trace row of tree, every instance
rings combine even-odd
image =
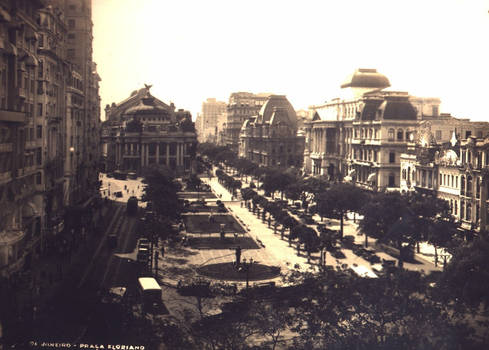
[[[242,185],[241,181],[234,178],[223,171],[219,169],[216,170],[216,175],[220,184],[224,186],[228,191],[232,193],[233,196],[236,196],[236,190],[240,189]]]

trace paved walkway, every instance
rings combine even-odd
[[[231,197],[228,191],[218,182],[217,178],[208,179],[204,178],[203,181],[209,184],[215,193],[229,200],[225,204],[247,228],[254,239],[263,242],[265,246],[266,254],[269,255],[279,262],[281,267],[290,268],[297,264],[302,269],[317,268],[317,263],[319,260],[319,253],[312,253],[311,260],[312,264],[307,263],[307,259],[304,251],[301,251],[301,256],[297,256],[296,244],[292,242],[292,247],[288,246],[288,241],[280,240],[280,233],[273,234],[273,227],[269,229],[267,223],[263,223],[261,219],[252,214],[247,208],[241,206],[239,200],[231,201]],[[364,259],[356,255],[349,249],[342,248],[342,252],[347,256],[343,259],[338,259],[334,257],[328,252],[326,254],[326,265],[333,266],[345,264],[362,275],[375,276],[375,270],[379,270],[382,268],[380,264],[371,264]],[[426,256],[419,254],[414,254],[418,263],[404,263],[405,269],[429,272],[442,270],[442,266],[435,267],[433,262],[429,261]],[[351,220],[344,220],[344,235],[350,235],[354,237],[356,244],[364,244],[364,235],[358,234],[358,225]],[[369,237],[369,248],[376,251],[376,253],[381,259],[394,260],[398,260],[388,254],[376,248],[374,239]],[[323,222],[328,222],[328,228],[334,230],[339,230],[340,226],[339,220],[332,219],[328,219]],[[320,217],[314,214],[313,218],[317,223],[321,223]],[[257,191],[262,194],[263,191]]]

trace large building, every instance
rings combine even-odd
[[[96,183],[98,176],[96,164],[98,158],[99,138],[99,117],[98,76],[94,73],[91,58],[92,41],[90,1],[48,0],[39,1],[35,0],[13,1],[1,0],[0,6],[0,204],[0,276],[9,276],[30,265],[51,241],[74,228],[64,221],[69,208],[85,206],[97,191]],[[69,38],[73,47],[88,53],[86,62],[92,69],[85,74],[75,61],[76,55],[70,56]],[[82,16],[84,41],[78,36],[71,37],[70,19],[75,19]],[[89,89],[92,97],[90,103],[86,98]]]
[[[206,142],[217,143],[217,140],[219,132],[222,128],[222,117],[226,112],[226,106],[227,106],[225,102],[218,101],[214,98],[208,98],[202,105],[201,113],[198,115],[198,119],[196,121],[196,129],[198,137],[199,142]]]
[[[489,163],[489,122],[471,122],[466,119],[458,119],[445,115],[439,120],[422,122],[418,131],[417,136],[410,144],[406,153],[401,156],[401,191],[417,191],[421,193],[429,193],[447,201],[450,206],[451,214],[461,222],[463,228],[476,230],[487,229],[487,187]]]
[[[306,141],[304,156],[304,172],[315,175],[326,175],[331,179],[352,181],[362,187],[370,189],[398,189],[400,182],[400,155],[405,152],[410,137],[415,132],[419,119],[438,113],[439,99],[414,97],[405,92],[388,90],[390,83],[387,77],[379,73],[374,69],[357,69],[341,86],[340,97],[320,105],[312,106],[313,120],[305,123]]]
[[[239,156],[246,158],[260,165],[268,166],[289,167],[294,166],[299,168],[302,167],[304,147],[304,136],[302,132],[298,130],[298,118],[292,106],[285,96],[279,95],[271,95],[262,107],[259,113],[245,121],[241,129],[239,151]]]
[[[166,165],[178,175],[190,173],[192,169],[192,162],[195,155],[196,139],[195,127],[192,121],[190,112],[182,110],[176,110],[173,104],[168,105],[152,96],[149,91],[150,85],[133,92],[131,96],[118,104],[107,105],[105,110],[106,114],[106,120],[103,127],[103,136],[105,160],[105,167],[108,172],[116,170],[139,173],[145,168],[153,164]]]
[[[263,105],[271,94],[267,93],[263,93],[255,94],[247,92],[235,92],[230,95],[229,101],[227,107],[226,125],[223,134],[223,140],[225,145],[226,145],[236,152],[238,152],[240,137],[240,131],[244,122],[258,113]]]

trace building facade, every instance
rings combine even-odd
[[[222,126],[222,117],[226,112],[226,106],[227,106],[225,102],[218,101],[214,98],[209,98],[204,102],[202,103],[202,107],[201,112],[198,116],[198,124],[196,121],[196,129],[199,142],[206,142],[217,143],[218,136],[219,130]]]
[[[154,164],[166,165],[178,175],[188,174],[192,171],[192,167],[197,139],[194,125],[192,121],[190,112],[181,109],[176,111],[173,104],[168,105],[152,96],[149,91],[150,86],[146,87],[132,93],[130,97],[118,104],[106,105],[106,118],[103,129],[103,139],[106,157],[106,170],[110,172],[116,170],[128,172],[134,172],[140,174],[143,169]]]
[[[386,90],[390,85],[388,78],[373,69],[357,69],[341,86],[341,96],[321,105],[312,106],[313,120],[305,123],[306,141],[304,156],[304,172],[315,175],[325,175],[334,180],[352,181],[362,187],[370,189],[398,189],[400,182],[400,155],[405,152],[410,136],[415,133],[418,122],[426,113],[438,111],[439,99],[430,99],[414,97],[405,92]],[[414,105],[421,105],[423,110],[418,110]]]
[[[89,107],[96,111],[100,107],[96,105],[85,105],[83,87],[85,79],[77,70],[74,61],[68,58],[68,42],[69,31],[66,15],[70,6],[81,6],[90,9],[90,1],[47,0],[41,1],[30,0],[16,1],[2,0],[0,4],[0,83],[0,216],[0,276],[9,276],[24,268],[28,268],[56,236],[71,229],[64,221],[67,208],[80,205],[98,191],[94,182],[89,182],[88,177],[79,175],[80,167],[70,166],[72,160],[69,156],[71,136],[80,146],[79,150],[91,148],[95,159],[99,142],[98,115],[93,113],[88,119],[93,119],[91,133],[82,133],[77,137],[73,136],[83,129],[72,116],[70,106],[72,100],[69,92],[74,76],[78,77],[79,96],[83,110]],[[80,187],[78,194],[73,196],[72,188],[65,186],[70,177],[77,177]],[[85,33],[90,40],[82,43],[76,40],[72,45],[91,50],[91,27]],[[96,182],[98,175],[96,167],[92,172]],[[98,96],[98,85],[91,91]]]
[[[240,136],[239,156],[250,160],[260,165],[266,166],[289,167],[293,166],[300,168],[303,162],[304,142],[304,134],[298,130],[298,123],[297,116],[292,106],[285,96],[279,95],[271,95],[262,107],[259,113],[243,123]]]
[[[417,137],[412,143],[405,154],[401,155],[401,191],[417,191],[421,193],[429,193],[447,201],[450,207],[451,213],[462,225],[464,229],[487,230],[487,178],[489,166],[489,122],[471,122],[466,119],[457,119],[447,115],[441,121],[421,123]],[[446,137],[438,138],[441,129],[442,135],[451,135],[450,139]]]
[[[253,116],[258,114],[263,105],[271,94],[265,93],[254,94],[247,92],[235,92],[230,95],[229,101],[227,106],[226,125],[223,133],[224,144],[237,153],[239,148],[240,136],[240,132],[244,122]]]

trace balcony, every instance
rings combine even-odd
[[[25,123],[26,121],[26,114],[23,112],[10,111],[4,110],[0,110],[0,121],[8,122],[12,122]]]
[[[8,152],[12,152],[13,146],[13,144],[11,143],[0,143],[0,153]]]
[[[19,87],[16,89],[16,93],[19,98],[21,98],[25,99],[26,97],[26,89],[21,87]]]
[[[11,172],[9,171],[1,173],[0,174],[0,184],[3,183],[5,183],[11,180]]]

